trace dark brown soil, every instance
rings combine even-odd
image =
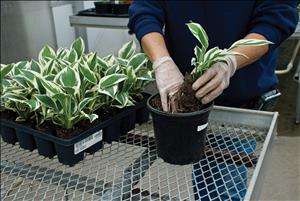
[[[173,98],[176,104],[174,105],[169,105],[171,106],[170,111],[172,113],[186,113],[198,111],[202,109],[204,105],[195,96],[196,90],[195,92],[192,88],[193,80],[191,75],[187,73],[184,79],[184,82],[181,87],[178,91],[174,96]],[[162,108],[161,101],[159,96],[157,96],[150,101],[150,104],[155,108],[162,110]]]

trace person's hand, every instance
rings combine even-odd
[[[230,78],[235,73],[237,66],[237,64],[236,59],[234,55],[229,55],[231,56],[226,57],[226,62],[220,62],[216,63],[211,67],[199,78],[194,82],[192,86],[195,91],[197,91],[195,95],[199,99],[201,99],[202,104],[206,104],[210,102],[220,95],[223,91],[225,89],[229,86]]]
[[[183,76],[174,62],[171,57],[167,56],[158,59],[154,61],[153,66],[155,70],[155,74],[157,86],[158,90],[160,94],[162,105],[164,111],[169,111],[170,107],[174,107],[175,104],[174,99],[170,98],[178,91],[183,82]]]

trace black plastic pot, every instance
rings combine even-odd
[[[72,166],[76,164],[84,159],[84,153],[83,151],[79,153],[75,154],[74,151],[74,146],[70,145],[71,146],[66,146],[56,143],[55,142],[55,147],[57,154],[59,162],[65,164],[63,165],[67,165]]]
[[[115,119],[111,124],[104,128],[103,132],[104,134],[104,141],[108,143],[112,143],[113,141],[117,141],[119,138],[121,134],[121,119]]]
[[[128,110],[128,115],[126,115],[126,116],[122,118],[121,123],[121,134],[123,135],[127,134],[127,133],[135,128],[136,118],[136,113],[135,108],[131,108],[129,109]]]
[[[52,158],[56,155],[56,151],[54,145],[54,143],[48,140],[45,140],[45,139],[34,136],[34,139],[36,143],[38,151],[39,154],[43,156],[48,158]]]
[[[158,154],[164,161],[173,164],[183,165],[198,162],[202,157],[204,153],[205,146],[206,140],[206,131],[208,122],[208,118],[213,105],[212,103],[207,105],[203,110],[195,112],[187,113],[173,113],[173,114],[161,111],[151,106],[150,103],[151,100],[158,94],[151,96],[147,103],[147,107],[148,107],[151,113],[153,120],[154,132],[157,146]]]
[[[136,121],[136,113],[138,109],[144,109],[146,105],[145,101],[137,103],[134,107],[127,108],[103,121],[80,133],[70,139],[63,139],[56,136],[56,131],[51,129],[44,131],[34,129],[27,125],[17,123],[17,122],[1,118],[1,134],[4,141],[13,144],[18,141],[21,148],[32,151],[37,148],[40,155],[51,158],[57,155],[60,163],[67,165],[72,166],[84,159],[84,152],[92,154],[103,148],[103,141],[111,143],[113,141],[118,141],[122,134],[127,134],[128,131],[134,129]],[[75,151],[77,144],[80,148]]]
[[[36,144],[34,139],[31,133],[22,129],[16,129],[16,133],[19,144],[20,147],[27,150],[32,151],[35,149],[36,149]]]
[[[1,124],[1,133],[0,131],[3,141],[7,143],[12,144],[14,145],[18,140],[14,129],[5,125]]]
[[[136,123],[138,123],[140,125],[149,121],[149,116],[150,116],[148,108],[146,107],[147,101],[151,96],[151,94],[145,93],[143,93],[143,97],[144,97],[143,101],[137,105],[136,116]]]

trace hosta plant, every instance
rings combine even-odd
[[[133,41],[126,43],[120,50],[118,56],[110,55],[102,58],[95,53],[85,53],[85,47],[83,39],[79,38],[74,41],[69,49],[65,48],[60,48],[56,51],[47,45],[41,50],[38,56],[38,60],[22,61],[15,64],[1,65],[1,109],[11,110],[18,115],[17,121],[29,121],[34,120],[36,125],[39,126],[46,122],[50,122],[63,130],[63,132],[74,129],[75,125],[83,121],[93,122],[100,116],[103,109],[108,110],[112,108],[122,108],[134,105],[137,96],[143,90],[144,86],[152,80],[152,71],[150,67],[149,62],[145,54],[136,52],[135,45]]]
[[[187,24],[188,28],[196,39],[197,39],[201,46],[195,46],[194,51],[195,57],[190,61],[194,67],[194,69],[191,74],[187,74],[184,79],[184,83],[179,90],[175,95],[175,98],[177,102],[176,108],[171,108],[171,112],[192,112],[201,109],[202,105],[200,101],[195,97],[195,92],[192,88],[193,82],[197,79],[208,69],[218,62],[226,62],[225,57],[229,55],[240,55],[246,57],[248,56],[235,52],[234,53],[234,48],[242,46],[258,46],[262,45],[273,44],[269,41],[265,40],[247,39],[243,39],[239,40],[234,43],[227,49],[222,49],[215,47],[208,49],[209,45],[208,37],[204,29],[200,24],[191,22]]]

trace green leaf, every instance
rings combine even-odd
[[[2,66],[1,64],[0,75],[0,82],[1,84],[3,80],[6,75],[9,74],[12,69],[13,69],[14,65],[15,64],[7,64],[9,65],[4,65]]]
[[[193,34],[204,48],[206,50],[209,44],[208,43],[208,37],[205,31],[201,25],[200,24],[191,22],[192,23],[187,23],[187,25],[192,34]]]
[[[47,91],[48,93],[53,94],[61,93],[62,92],[62,88],[61,90],[60,86],[53,82],[42,78],[38,78],[41,83]]]
[[[243,39],[239,40],[232,44],[230,48],[228,49],[230,50],[236,47],[243,46],[260,46],[264,45],[273,44],[272,42],[266,40],[256,39]]]
[[[12,74],[15,75],[21,74],[21,70],[26,68],[27,64],[28,66],[28,61],[21,61],[17,63],[16,63],[13,69],[12,70]]]
[[[51,74],[44,76],[45,79],[49,81],[54,81],[55,77],[55,75],[54,74]]]
[[[202,61],[204,57],[205,52],[203,52],[201,48],[198,46],[197,45],[194,49],[194,53],[196,57],[196,58],[198,61]]]
[[[87,106],[88,105],[93,101],[96,101],[94,100],[98,97],[87,97],[89,98],[84,98],[78,105],[78,109],[81,111],[83,111]]]
[[[79,57],[78,54],[75,49],[73,49],[69,52],[67,60],[71,63],[72,63],[76,62]]]
[[[42,71],[40,64],[36,61],[34,60],[32,60],[30,64],[30,70],[37,72],[37,73],[41,73]]]
[[[113,75],[109,75],[104,77],[100,79],[99,85],[100,89],[105,89],[115,85],[127,79],[127,76],[123,74],[111,74]]]
[[[54,59],[56,57],[55,52],[50,46],[46,45],[47,46],[44,46],[42,50],[40,52],[38,57],[40,61],[44,60],[48,61],[50,59]]]
[[[56,110],[57,112],[58,110],[57,106],[54,100],[50,97],[46,95],[35,95],[36,99],[40,102],[43,107],[45,107]]]
[[[4,99],[8,99],[15,102],[19,102],[24,103],[22,102],[27,100],[26,97],[19,94],[11,93],[7,93],[3,95],[2,98]]]
[[[31,110],[33,111],[37,110],[40,106],[39,102],[37,100],[32,99],[24,101],[24,103],[28,105]]]
[[[90,123],[91,122],[95,121],[98,117],[98,115],[94,114],[87,114],[83,112],[80,113],[83,114],[84,117],[88,119],[89,119]]]
[[[91,70],[95,70],[95,68],[97,64],[97,53],[93,53],[89,55],[87,61],[87,63],[89,67]]]
[[[34,86],[30,84],[32,83],[28,82],[28,80],[22,75],[16,75],[18,76],[14,76],[13,78],[15,82],[16,82],[21,86],[25,88],[33,87]]]
[[[122,91],[124,92],[128,92],[134,85],[136,81],[137,78],[135,73],[132,67],[131,66],[127,67],[126,71],[126,74],[128,78],[127,81],[126,79],[123,85]]]
[[[129,97],[128,93],[120,93],[116,95],[115,100],[120,104],[115,105],[116,107],[121,108],[128,106],[131,106],[135,104],[131,103],[133,102],[129,100]]]
[[[153,77],[153,73],[151,71],[147,71],[147,72],[137,77],[138,80],[149,81],[154,81],[155,79]]]
[[[127,66],[128,64],[128,60],[120,58],[116,58],[118,62],[119,65],[123,66]]]
[[[95,73],[94,73],[90,70],[88,65],[86,63],[83,65],[79,64],[79,66],[78,66],[80,71],[86,80],[87,80],[91,83],[93,84],[97,84],[97,77],[95,75]]]
[[[69,52],[69,50],[63,48],[59,48],[57,51],[57,57],[55,58],[60,59],[66,58],[65,57]]]
[[[113,74],[118,73],[122,70],[121,69],[119,65],[114,65],[112,66],[106,70],[104,74],[107,76]]]
[[[78,38],[72,43],[71,48],[71,52],[73,48],[76,52],[78,57],[78,58],[82,56],[84,52],[85,48],[85,45],[83,39],[80,37]]]
[[[147,56],[143,53],[139,53],[135,55],[129,60],[128,66],[132,66],[135,72],[136,72],[148,61]]]
[[[119,85],[117,85],[104,89],[99,88],[98,91],[100,94],[103,94],[108,96],[112,98],[114,98],[117,93],[119,87],[117,86]]]
[[[118,57],[122,58],[123,59],[129,59],[135,52],[136,46],[133,40],[123,45],[121,49],[120,49],[118,53]]]
[[[80,78],[78,74],[73,68],[67,67],[66,67],[57,75],[59,78],[60,83],[65,87],[75,88],[79,88],[80,84]]]
[[[99,57],[97,57],[97,63],[100,67],[101,71],[104,72],[110,67],[108,63],[106,63],[108,62],[104,60]]]

